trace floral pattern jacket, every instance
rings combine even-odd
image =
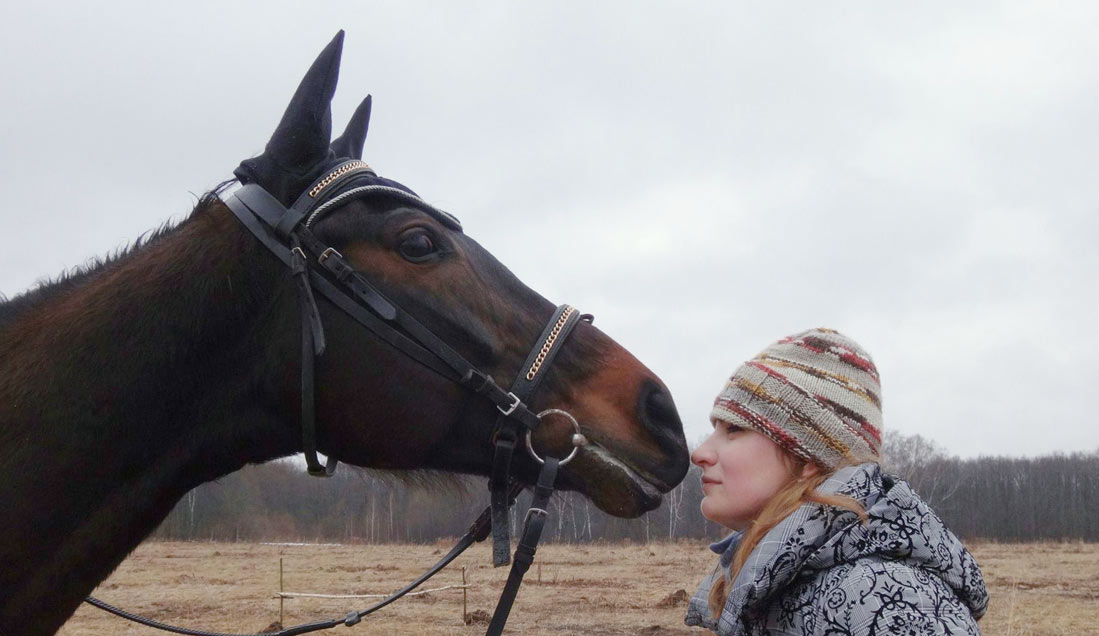
[[[980,569],[970,552],[903,480],[882,474],[877,463],[839,469],[819,490],[851,496],[865,505],[870,521],[864,526],[853,512],[807,503],[766,534],[729,587],[729,598],[717,621],[712,618],[706,603],[713,582],[726,575],[741,533],[736,533],[710,547],[721,556],[713,574],[705,579],[689,603],[685,624],[705,627],[722,636],[767,634],[810,635],[898,635],[981,634],[977,622],[987,609],[988,595]]]

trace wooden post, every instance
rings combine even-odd
[[[280,557],[280,568],[279,572],[280,576],[280,584],[279,589],[280,593],[279,597],[280,605],[280,615],[279,622],[280,628],[282,627],[284,618],[283,607],[284,598],[283,595],[284,590],[283,581],[283,559],[284,558]]]
[[[462,586],[463,584],[462,592],[463,596],[462,617],[463,624],[467,615],[467,594],[466,567],[463,565],[461,569],[462,573]]]

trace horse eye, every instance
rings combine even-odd
[[[408,260],[415,262],[423,260],[436,253],[437,249],[427,232],[421,231],[414,231],[401,239],[398,249],[402,256]]]

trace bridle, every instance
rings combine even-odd
[[[499,411],[492,434],[493,462],[489,480],[491,503],[452,550],[417,580],[366,610],[349,612],[345,617],[287,628],[264,636],[291,636],[343,625],[350,626],[409,592],[437,573],[475,542],[483,541],[492,529],[494,565],[513,565],[486,635],[500,635],[524,575],[531,565],[543,529],[559,466],[567,464],[587,442],[575,418],[564,410],[550,409],[535,414],[528,405],[567,338],[579,322],[593,319],[568,305],[558,306],[507,390],[503,388],[417,320],[387,298],[332,247],[319,240],[310,228],[329,210],[353,198],[384,195],[397,198],[428,213],[451,229],[462,230],[457,218],[430,205],[402,185],[380,177],[364,162],[355,159],[337,164],[308,187],[289,208],[255,182],[220,194],[222,200],[244,227],[289,269],[297,287],[301,324],[301,415],[302,447],[310,476],[332,476],[339,462],[331,453],[323,466],[317,457],[314,388],[315,358],[325,352],[325,337],[314,293],[319,293],[391,346],[430,369],[491,402]],[[511,477],[512,456],[520,441],[541,467],[512,562],[511,558],[508,511],[523,487]],[[531,443],[531,433],[550,415],[567,418],[573,426],[572,451],[565,459],[538,456]],[[88,596],[86,602],[124,618],[166,631],[197,636],[238,636],[171,626],[135,615]]]

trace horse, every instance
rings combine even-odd
[[[361,159],[369,121],[370,97],[362,102],[342,135],[331,141],[331,107],[343,45],[342,30],[307,71],[262,155],[243,160],[230,181],[202,196],[187,219],[157,231],[123,251],[0,304],[0,503],[0,634],[51,635],[191,489],[244,467],[302,452],[303,401],[300,376],[307,363],[299,336],[308,329],[293,276],[233,215],[222,196],[233,185],[258,184],[287,207],[333,165]],[[522,283],[446,214],[425,203],[403,184],[377,177],[389,185],[377,194],[333,202],[311,230],[395,304],[493,379],[515,377],[555,306]],[[314,306],[327,348],[315,361],[315,447],[330,458],[368,469],[490,474],[500,409],[379,337],[320,294]],[[578,491],[607,513],[632,518],[658,507],[662,496],[683,479],[689,465],[682,425],[668,389],[651,370],[588,321],[580,321],[562,347],[530,409],[562,409],[575,416],[587,444],[570,447],[571,426],[559,417],[537,428],[530,441],[541,454],[578,451],[573,462],[561,468],[557,486]],[[540,470],[532,455],[516,451],[512,476],[530,485]]]

